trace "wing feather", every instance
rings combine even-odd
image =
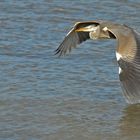
[[[123,69],[122,70],[122,71],[119,76],[120,78],[121,84],[123,91],[124,94],[126,98],[129,103],[140,103],[140,65],[139,67],[135,67],[134,64],[128,64],[127,62],[123,62],[123,63],[127,63],[126,66],[127,64],[127,68]]]
[[[78,44],[82,43],[82,42],[87,40],[88,38],[89,40],[89,33],[87,32],[76,32],[75,29],[72,29],[69,34],[65,37],[63,41],[57,49],[56,52],[57,55],[58,53],[61,57],[61,55],[65,55],[66,53],[71,51],[73,49],[71,48],[76,48]]]
[[[120,69],[121,67],[121,72],[119,73],[119,77],[121,82],[121,86],[123,91],[123,94],[127,102],[132,104],[136,103],[140,103],[140,33],[139,33],[135,31],[131,28],[125,25],[121,25],[115,24],[117,25],[112,24],[108,29],[117,39],[119,43],[117,49],[118,49],[117,51],[122,57],[118,62]]]
[[[84,22],[76,23],[74,26],[69,32],[66,36],[63,41],[56,50],[56,53],[54,54],[59,54],[59,56],[64,55],[68,52],[69,52],[73,49],[71,48],[76,48],[78,44],[83,43],[81,42],[88,40],[86,39],[90,39],[89,34],[89,32],[81,32],[83,31],[79,32],[80,31],[76,32],[76,28],[77,29],[93,24],[92,25],[98,26],[97,25],[100,23],[93,21],[89,22]]]
[[[128,103],[134,104],[135,103],[140,103],[140,34],[137,34],[135,31],[134,34],[136,42],[137,52],[133,60],[131,61],[126,60],[128,59],[120,59],[118,63],[122,70],[120,74],[119,75],[121,83],[121,86],[123,90],[124,95]]]

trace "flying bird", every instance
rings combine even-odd
[[[140,33],[139,33],[130,27],[127,26],[127,25],[115,23],[109,21],[99,20],[95,21],[77,22],[72,28],[66,36],[63,41],[60,45],[56,50],[56,54],[60,55],[60,56],[64,55],[69,52],[79,44],[89,39],[95,40],[98,39],[116,39],[118,43],[118,44],[116,48],[116,56],[119,68],[119,77],[124,96],[127,102],[131,104],[138,103],[140,103]]]

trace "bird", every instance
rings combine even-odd
[[[122,92],[127,103],[132,104],[140,103],[140,33],[138,32],[134,29],[124,24],[115,23],[111,21],[101,20],[92,20],[94,21],[90,21],[76,22],[57,49],[55,50],[55,54],[60,55],[58,56],[63,56],[71,51],[72,49],[77,47],[77,45],[89,39],[93,40],[102,39],[115,39],[117,40],[116,53],[116,57],[119,69],[119,75],[120,85],[122,89]]]

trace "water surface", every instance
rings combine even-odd
[[[102,19],[109,20],[120,23],[124,23],[140,31],[139,23],[140,1],[124,0],[113,1],[109,0],[103,1],[91,0],[87,1],[81,0],[69,1],[55,0],[31,0],[28,2],[25,0],[20,1],[16,0],[1,0],[0,3],[0,140],[60,140],[115,140],[135,140],[140,139],[140,105],[127,105],[123,97],[118,78],[118,69],[115,57],[115,53],[116,41],[88,41],[82,44],[69,55],[65,57],[59,58],[53,55],[54,51],[61,42],[68,31],[75,22],[80,21]]]

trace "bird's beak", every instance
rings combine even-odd
[[[74,30],[77,32],[90,32],[92,30],[89,28],[83,27],[78,29]]]
[[[88,26],[79,28],[74,31],[79,32],[81,31],[82,32],[93,32],[97,30],[97,28],[100,28],[98,26],[94,26],[90,25]]]

